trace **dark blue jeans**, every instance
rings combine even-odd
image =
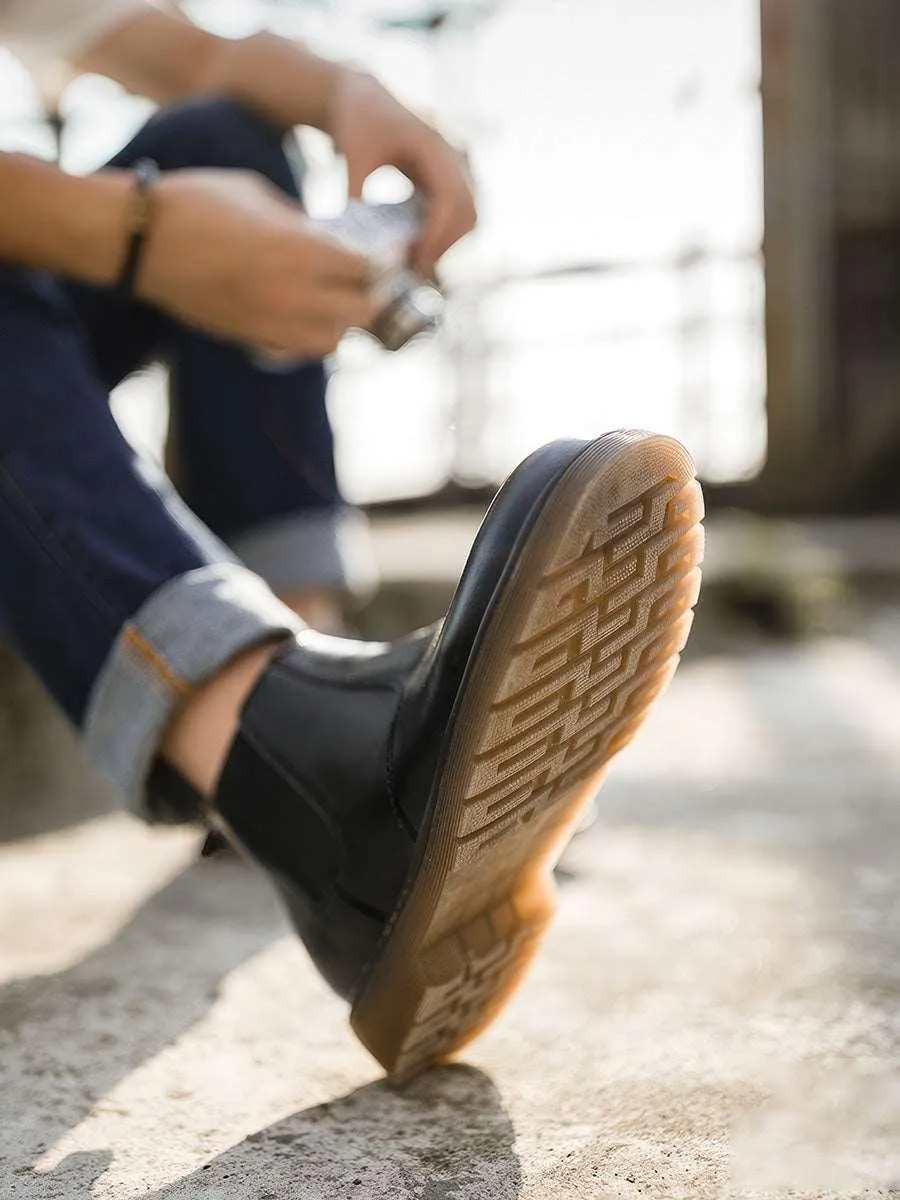
[[[242,349],[201,335],[141,304],[121,305],[105,291],[70,285],[68,289],[89,343],[91,359],[105,388],[110,389],[150,357],[163,357],[170,365],[180,493],[193,510],[218,536],[228,541],[267,522],[298,510],[332,509],[338,500],[331,435],[325,407],[326,377],[322,363],[306,365],[284,374],[262,372]],[[251,169],[265,176],[287,195],[300,199],[298,180],[286,154],[281,137],[262,120],[229,101],[205,100],[156,114],[109,165],[126,168],[145,156],[155,159],[162,170],[195,167]]]
[[[123,304],[108,292],[0,264],[0,619],[74,723],[84,726],[103,766],[133,792],[139,785],[162,725],[190,688],[247,644],[293,625],[291,618],[263,584],[241,566],[223,543],[269,575],[274,587],[341,583],[336,526],[344,515],[335,479],[331,434],[325,408],[325,372],[320,363],[272,375],[258,368],[242,348],[207,337],[140,303]],[[195,165],[257,170],[294,197],[298,188],[279,135],[258,118],[226,101],[204,101],[158,114],[112,162],[123,167],[147,155],[165,170]],[[184,505],[153,469],[137,460],[109,413],[108,390],[142,363],[158,355],[170,365]]]

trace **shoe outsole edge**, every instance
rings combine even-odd
[[[352,1008],[351,1022],[356,1034],[398,1084],[454,1054],[492,1021],[514,991],[536,951],[555,908],[552,868],[599,785],[610,760],[630,741],[673,674],[688,634],[698,593],[703,549],[702,496],[688,451],[670,437],[628,431],[590,442],[553,485],[487,617],[454,719],[424,850],[379,954]]]

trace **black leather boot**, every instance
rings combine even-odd
[[[552,867],[612,756],[628,742],[673,671],[688,631],[699,584],[702,502],[688,454],[671,438],[621,431],[592,442],[557,442],[532,455],[507,481],[485,518],[445,621],[435,629],[389,646],[350,642],[306,632],[275,659],[248,700],[214,802],[215,820],[270,873],[309,952],[328,982],[351,1003],[354,1030],[394,1079],[402,1080],[453,1052],[491,1020],[518,982],[553,911]]]

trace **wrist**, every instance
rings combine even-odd
[[[118,277],[128,236],[128,215],[132,201],[133,187],[130,171],[105,170],[88,177],[67,177],[67,186],[64,190],[70,193],[72,219],[58,222],[57,261],[48,264],[61,273],[88,283],[104,286],[112,286]]]
[[[106,171],[87,177],[68,175],[53,165],[25,155],[0,154],[0,260],[49,270],[93,284],[112,284],[120,267],[131,191],[130,173],[123,171]]]

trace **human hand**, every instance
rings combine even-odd
[[[411,248],[411,265],[424,277],[429,277],[442,254],[476,225],[476,212],[472,183],[464,156],[451,146],[438,132],[399,103],[375,78],[361,71],[342,69],[333,87],[326,130],[347,161],[349,198],[360,198],[365,180],[380,166],[395,166],[411,181],[424,200],[424,219],[420,234]]]
[[[300,210],[262,177],[252,173],[199,169],[168,172],[159,177],[154,189],[154,213],[137,280],[137,294],[202,330],[283,357],[323,357],[333,352],[347,328],[369,326],[375,314],[366,259],[309,226]]]

